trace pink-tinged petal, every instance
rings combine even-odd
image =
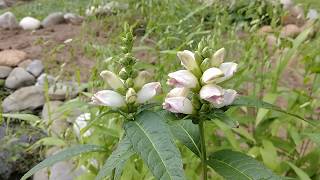
[[[105,106],[112,107],[117,107],[115,108],[121,107],[126,105],[125,102],[124,97],[118,93],[114,91],[110,90],[102,90],[93,95],[92,100],[93,104]]]
[[[198,86],[198,80],[192,73],[187,70],[180,70],[172,73],[170,73],[167,75],[171,78],[167,81],[167,84],[173,86],[178,87],[195,88]]]
[[[203,82],[207,84],[214,83],[216,79],[224,75],[224,73],[218,68],[212,67],[214,68],[210,68],[206,70],[203,74],[201,79],[202,81]]]
[[[181,87],[183,88],[174,88],[171,90],[170,91],[167,95],[167,98],[172,97],[187,97],[188,93],[189,93],[189,89],[187,88]]]
[[[237,92],[235,90],[231,89],[228,89],[224,91],[224,104],[223,102],[224,106],[226,106],[231,105],[237,96]]]
[[[224,76],[220,78],[218,78],[216,82],[218,83],[222,82],[231,78],[237,70],[237,64],[232,62],[225,62],[227,63],[222,63],[219,68],[224,74]]]
[[[144,103],[151,99],[156,95],[161,92],[161,84],[158,82],[153,82],[145,84],[137,94],[137,102],[140,103]]]
[[[191,114],[193,113],[193,106],[191,102],[188,98],[184,97],[169,97],[171,98],[166,98],[164,103],[163,104],[163,108],[169,111],[174,113]]]
[[[105,70],[100,73],[100,75],[112,89],[117,90],[124,89],[125,87],[123,82],[122,81],[117,75],[110,71]]]
[[[216,85],[210,84],[211,85],[206,85],[201,88],[200,93],[200,98],[205,100],[209,102],[215,106],[215,107],[220,105],[223,104],[223,98],[224,92],[222,88]]]

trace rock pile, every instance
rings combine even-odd
[[[17,112],[25,110],[30,110],[32,111],[39,108],[43,106],[45,102],[44,89],[44,85],[46,81],[49,85],[48,94],[50,100],[57,100],[64,101],[64,100],[76,97],[79,92],[79,88],[76,83],[68,82],[55,82],[55,77],[43,73],[44,69],[44,66],[40,60],[27,60],[27,55],[25,52],[17,50],[5,50],[0,52],[0,80],[5,82],[1,85],[12,93],[2,101],[2,108],[3,112]]]
[[[25,17],[21,19],[19,23],[18,22],[15,16],[12,12],[7,12],[1,15],[0,16],[0,28],[5,29],[14,29],[21,28],[25,30],[35,30],[41,28],[41,27],[46,28],[59,24],[66,23],[74,24],[77,25],[82,23],[84,19],[84,18],[78,15],[72,13],[68,13],[56,12],[50,14],[45,18],[44,18],[42,22],[39,20],[33,17]]]

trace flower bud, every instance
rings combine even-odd
[[[161,84],[158,82],[153,82],[145,84],[137,94],[137,102],[140,103],[144,103],[151,99],[159,93],[160,93],[161,89]]]
[[[204,72],[211,67],[210,60],[209,58],[205,58],[202,62],[200,66],[201,70]]]
[[[102,90],[104,91],[100,91],[93,95],[92,100],[93,104],[105,106],[111,107],[115,107],[118,108],[126,105],[124,100],[123,96],[116,92],[111,90]]]
[[[129,88],[126,94],[126,102],[130,104],[131,104],[135,102],[136,102],[137,98],[137,94],[133,88]]]
[[[126,81],[127,88],[128,87],[133,87],[134,83],[132,78],[128,78]]]
[[[211,51],[209,47],[205,47],[202,51],[201,53],[203,57],[207,58],[210,57]]]
[[[202,73],[195,59],[195,58],[194,54],[190,51],[186,50],[182,51],[179,51],[177,54],[177,55],[181,62],[181,66],[182,64],[187,70],[191,71],[194,75],[199,76],[201,76]]]
[[[213,67],[214,68],[210,68],[206,70],[203,74],[201,78],[201,81],[206,84],[214,83],[217,79],[218,78],[223,76],[224,74],[220,69]]]
[[[202,62],[202,57],[199,51],[195,51],[194,56],[197,63],[197,64],[201,64]]]
[[[211,66],[212,68],[212,66],[216,66],[216,67],[221,65],[221,62],[222,64],[225,58],[226,51],[225,48],[220,48],[222,49],[217,50],[212,56],[210,60]]]
[[[189,93],[189,89],[184,87],[180,87],[182,88],[174,88],[168,93],[166,98],[175,97],[187,97],[188,93]]]
[[[138,90],[139,89],[145,84],[149,82],[150,82],[152,75],[147,71],[141,71],[137,74],[139,75],[134,79],[134,88]]]
[[[231,78],[237,70],[237,64],[232,62],[225,62],[227,63],[222,63],[219,68],[224,74],[224,76],[220,78],[219,77],[216,81],[216,83],[218,83],[222,82]]]
[[[123,83],[119,77],[117,75],[110,71],[106,70],[100,73],[100,75],[111,88],[115,90],[121,90],[125,88]]]
[[[169,73],[168,76],[170,77],[168,81],[167,80],[167,84],[172,86],[179,87],[193,88],[197,88],[199,86],[198,79],[190,72],[186,70],[181,70],[171,73]]]
[[[119,77],[124,80],[126,80],[128,77],[128,73],[125,71],[125,67],[124,69],[123,67],[119,73]]]

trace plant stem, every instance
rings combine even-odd
[[[202,120],[200,120],[199,123],[200,138],[201,148],[201,159],[203,175],[203,180],[207,180],[207,167],[206,160],[207,162],[206,151],[205,141],[204,130],[204,121]]]

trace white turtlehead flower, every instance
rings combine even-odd
[[[224,74],[224,76],[220,78],[219,77],[216,81],[216,83],[218,83],[222,82],[231,78],[237,70],[237,64],[232,62],[225,62],[227,63],[222,63],[219,68]]]
[[[89,113],[84,113],[77,117],[73,125],[73,129],[78,138],[81,138],[81,135],[80,131],[88,125],[88,122],[86,121],[90,120],[91,116],[91,114]],[[82,136],[85,137],[87,137],[91,135],[91,131],[89,130],[87,130]]]
[[[117,108],[127,105],[126,104],[123,96],[116,92],[111,90],[102,90],[93,95],[92,100],[93,104],[105,106]]]
[[[206,83],[207,84],[213,83],[220,77],[224,76],[224,72],[218,68],[213,67],[208,69],[203,73],[203,74],[201,78],[202,82]]]
[[[168,93],[166,98],[175,97],[187,97],[188,93],[189,93],[189,89],[184,87],[180,87],[182,88],[174,88]]]
[[[117,90],[124,89],[125,87],[123,82],[122,81],[117,75],[110,71],[106,70],[100,73],[100,75],[108,84],[112,89]]]
[[[169,111],[174,113],[191,114],[193,113],[193,107],[192,103],[188,98],[184,97],[169,97],[171,98],[166,98],[164,103],[163,104],[163,108]]]
[[[158,82],[153,82],[145,84],[137,94],[137,102],[140,103],[144,103],[149,100],[151,99],[161,91],[161,84]]]
[[[202,87],[200,91],[200,98],[210,102],[210,103],[215,104],[222,104],[223,102],[223,96],[224,92],[222,88],[219,86],[213,84],[209,84]]]
[[[219,108],[232,104],[235,99],[237,95],[237,93],[235,90],[229,89],[225,90],[221,88],[222,87],[215,85],[211,84],[209,85],[203,86],[201,90],[200,91],[200,98],[205,100],[211,103],[215,108]]]
[[[224,61],[226,52],[225,48],[220,48],[222,49],[217,50],[212,56],[210,60],[211,67],[212,66],[219,66]]]
[[[194,53],[190,51],[186,50],[182,51],[179,51],[177,54],[177,55],[181,62],[181,66],[182,64],[186,69],[190,71],[197,76],[201,76],[202,73],[200,68],[195,59]]]
[[[178,87],[195,88],[199,85],[198,83],[198,79],[190,72],[187,70],[181,70],[171,73],[169,73],[168,76],[170,77],[168,81],[167,80],[167,84],[173,86]]]
[[[139,75],[134,79],[134,87],[135,89],[139,89],[144,85],[149,82],[150,82],[152,75],[147,71],[141,71],[137,74]]]

